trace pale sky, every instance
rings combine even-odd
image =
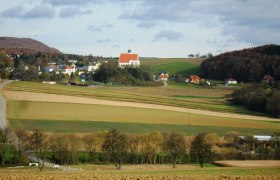
[[[226,51],[237,50],[265,44],[280,44],[280,0],[14,0],[10,1],[4,0],[0,0],[0,36],[32,38],[40,41],[51,47],[54,47],[65,53],[79,54],[84,55],[89,54],[107,56],[119,56],[120,53],[125,52],[129,49],[143,57],[186,57],[190,54],[194,54],[198,53],[202,55],[210,52],[214,54],[218,54]]]

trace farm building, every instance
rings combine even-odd
[[[269,141],[274,139],[270,136],[255,135],[254,134],[253,138],[259,141]],[[247,137],[243,136],[239,136],[240,139],[244,139]]]
[[[225,82],[226,85],[232,85],[237,84],[237,80],[236,80],[232,78],[228,78],[230,79],[226,79]]]
[[[168,81],[169,75],[168,73],[162,72],[163,73],[159,73],[158,79],[161,81]]]
[[[189,79],[189,82],[193,84],[200,84],[200,77],[196,75],[191,75]]]
[[[126,66],[138,67],[140,66],[140,62],[139,59],[138,54],[131,54],[131,50],[128,50],[128,53],[122,53],[119,58],[119,66],[122,68]]]

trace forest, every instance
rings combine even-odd
[[[253,111],[265,113],[270,114],[271,116],[280,118],[280,91],[277,89],[272,87],[265,84],[264,87],[259,85],[257,85],[245,86],[235,90],[230,94],[226,95],[225,99],[235,105],[240,105],[244,106],[248,109]]]
[[[204,77],[212,79],[224,80],[230,78],[235,79],[240,82],[258,82],[262,81],[265,76],[268,75],[272,76],[276,82],[280,80],[280,45],[266,45],[258,47],[236,51],[224,53],[217,56],[211,57],[204,61],[201,65],[201,70]]]

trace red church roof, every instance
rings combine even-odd
[[[129,63],[129,61],[137,61],[138,59],[138,54],[128,54],[122,53],[119,58],[119,62],[122,63]]]

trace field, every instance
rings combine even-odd
[[[14,127],[24,127],[31,130],[38,129],[51,132],[83,133],[90,133],[96,131],[101,131],[116,128],[125,132],[132,133],[143,133],[150,132],[157,130],[164,132],[181,132],[192,136],[198,132],[215,132],[222,135],[230,131],[237,131],[243,134],[270,134],[278,130],[279,124],[278,122],[255,120],[236,118],[213,116],[176,111],[171,109],[153,109],[153,105],[149,105],[152,107],[135,107],[119,106],[116,104],[111,105],[93,104],[85,104],[91,101],[84,100],[84,103],[47,102],[25,101],[8,101],[8,118]],[[61,100],[66,96],[46,95],[48,100],[54,99]],[[79,102],[79,96],[74,101]],[[27,97],[24,93],[23,97]]]
[[[134,102],[154,104],[161,105],[165,105],[184,108],[207,110],[222,112],[227,112],[247,114],[257,114],[240,107],[232,106],[225,102],[223,98],[225,94],[231,93],[232,89],[215,87],[209,88],[202,88],[199,86],[195,86],[183,84],[172,84],[167,87],[110,87],[104,86],[91,88],[83,87],[71,87],[63,85],[50,85],[37,83],[27,82],[14,82],[7,86],[4,90],[15,91],[38,92],[42,93],[74,96],[119,101]]]
[[[177,58],[165,59],[160,59],[154,58],[156,59],[152,59],[146,58],[148,59],[141,59],[141,63],[145,65],[149,65],[150,68],[156,73],[164,72],[168,72],[170,75],[175,74],[179,74],[185,77],[191,75],[195,74],[198,75],[201,73],[200,70],[200,66],[199,66],[202,60],[200,59],[181,59]]]
[[[250,179],[254,180],[263,179],[275,179],[275,180],[280,178],[280,172],[277,167],[257,168],[242,168],[220,167],[210,166],[202,169],[196,165],[179,165],[175,170],[169,165],[124,165],[122,170],[115,170],[113,165],[82,165],[80,166],[75,166],[80,170],[69,172],[64,172],[50,169],[46,169],[42,172],[39,172],[38,168],[33,167],[29,168],[28,167],[18,168],[0,169],[0,179],[6,180],[13,179],[21,179],[25,180],[34,179],[124,179],[170,179]]]

